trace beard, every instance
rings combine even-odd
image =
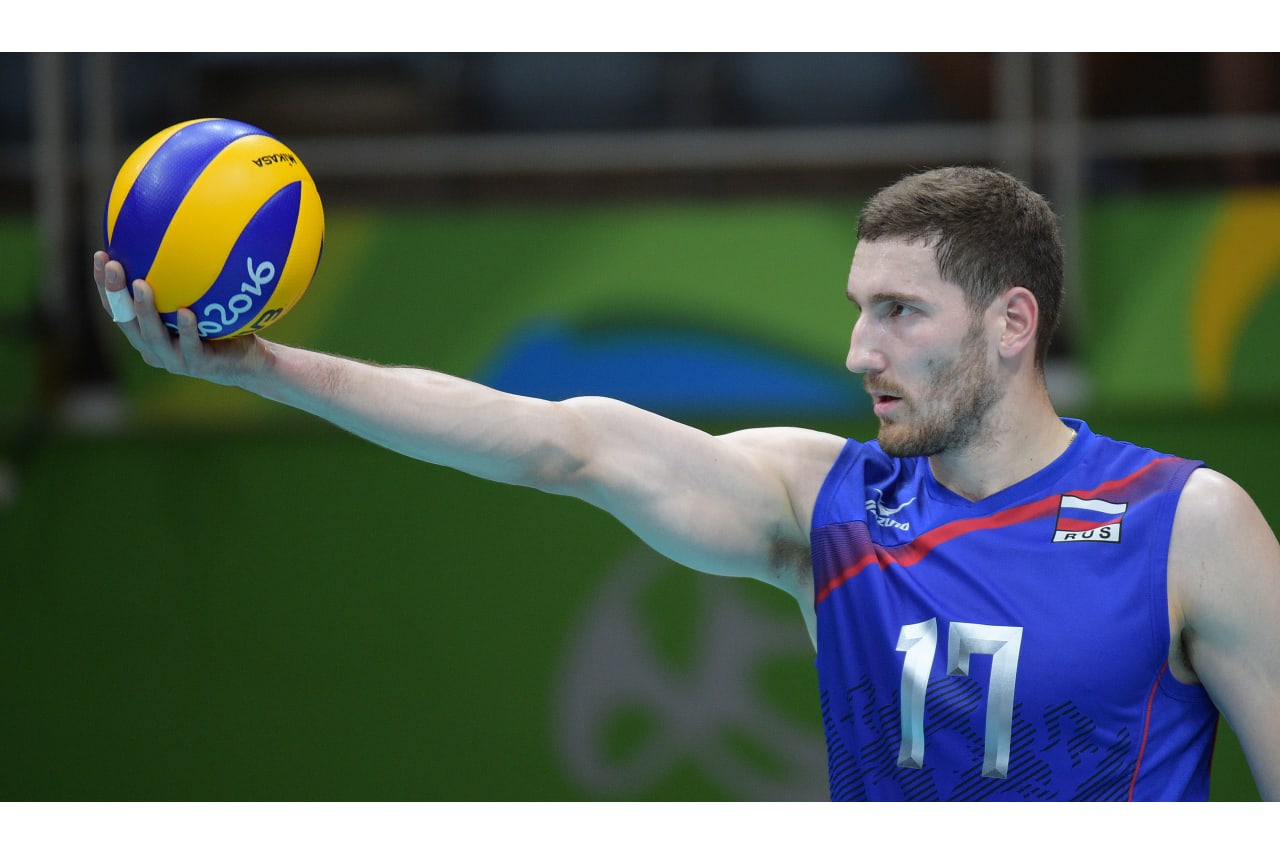
[[[970,446],[982,431],[987,415],[1000,397],[993,368],[988,365],[981,325],[975,321],[963,340],[954,359],[936,369],[924,389],[915,398],[919,405],[903,397],[899,412],[881,420],[878,438],[881,448],[889,455],[899,457],[921,456],[926,457]],[[877,391],[900,396],[898,389],[877,385]]]

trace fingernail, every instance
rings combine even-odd
[[[119,282],[119,272],[115,267],[107,271],[107,281],[113,284]]]
[[[95,271],[101,271],[104,265],[100,257],[96,256],[93,259],[93,264]]]

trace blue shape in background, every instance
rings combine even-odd
[[[766,416],[771,420],[787,417],[851,418],[869,415],[871,407],[858,379],[844,370],[842,365],[821,365],[810,358],[723,332],[695,328],[657,325],[595,325],[577,328],[560,319],[544,319],[522,328],[477,372],[476,380],[507,392],[554,400],[578,396],[607,396],[671,417],[685,419],[721,417]]]

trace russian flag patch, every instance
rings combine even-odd
[[[1087,541],[1120,543],[1122,521],[1128,503],[1115,503],[1098,499],[1084,499],[1069,495],[1062,495],[1056,520],[1053,542]]]

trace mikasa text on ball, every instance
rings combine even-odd
[[[104,214],[104,233],[108,254],[123,265],[127,283],[142,277],[152,286],[158,311],[169,326],[177,328],[177,309],[187,307],[195,313],[200,337],[215,339],[260,332],[291,310],[311,283],[323,250],[324,220],[321,201],[313,179],[297,156],[282,142],[257,127],[234,120],[211,118],[179,123],[156,134],[138,147],[122,165],[111,190]]]

